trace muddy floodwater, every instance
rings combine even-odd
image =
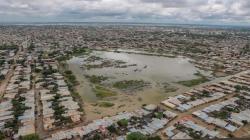
[[[105,51],[95,51],[87,56],[82,56],[74,57],[68,61],[68,68],[76,75],[77,79],[80,83],[77,89],[79,93],[82,97],[85,102],[85,106],[84,107],[86,114],[90,114],[87,117],[88,120],[99,118],[107,115],[111,115],[121,111],[132,111],[137,108],[138,108],[143,104],[153,103],[157,104],[165,98],[171,95],[177,94],[188,90],[188,88],[180,85],[176,84],[176,82],[185,80],[189,80],[199,78],[194,74],[198,72],[206,73],[200,70],[190,63],[188,58],[180,57],[172,58],[157,56],[146,55],[130,53],[107,52]],[[110,77],[106,82],[111,83],[118,81],[125,80],[142,80],[150,83],[151,84],[150,88],[147,88],[141,91],[131,94],[122,93],[122,91],[118,91],[119,95],[105,99],[98,99],[95,94],[92,90],[91,84],[85,77],[86,73],[88,75],[96,75]],[[87,63],[86,60],[90,56],[95,56],[103,60],[93,62],[90,64],[97,64],[104,60],[110,60],[114,61],[118,60],[125,63],[126,67],[107,67],[86,69],[83,65]],[[114,103],[114,106],[110,108],[102,108],[97,106],[93,106],[92,104],[101,100],[108,101]],[[164,92],[161,88],[161,83],[167,83],[172,86],[178,89],[177,91],[173,92]]]

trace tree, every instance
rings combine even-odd
[[[6,137],[5,136],[0,130],[0,140],[2,140]]]
[[[237,92],[238,92],[243,88],[239,85],[238,85],[234,86],[234,87],[236,91]]]
[[[5,76],[1,74],[0,75],[0,80],[4,80],[5,78]]]
[[[110,126],[106,128],[110,131],[109,132],[113,133],[117,133],[117,128],[113,125]]]
[[[71,75],[72,73],[72,71],[68,70],[64,72],[66,73],[64,74]]]
[[[246,120],[242,120],[242,123],[245,125],[249,124],[248,123],[248,121]]]
[[[228,136],[229,138],[233,138],[235,136],[233,134],[229,133]]]
[[[133,132],[129,134],[128,134],[126,138],[126,140],[147,140],[146,136],[139,132]]]
[[[102,140],[102,138],[100,134],[95,134],[91,140]]]

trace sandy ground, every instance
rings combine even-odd
[[[114,97],[107,98],[103,100],[99,100],[101,101],[105,101],[110,102],[114,104],[114,106],[105,108],[106,107],[101,107],[94,105],[94,102],[85,102],[84,107],[84,108],[86,115],[86,120],[89,121],[107,116],[111,116],[124,111],[130,112],[140,108],[143,104],[157,104],[163,99],[170,95],[168,94],[161,94],[153,89],[150,89],[143,92],[132,94],[134,95],[126,95],[126,93],[118,93],[118,95]]]

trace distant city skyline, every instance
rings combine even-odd
[[[155,23],[190,24],[224,25],[250,25],[250,1],[246,0],[41,0],[0,0],[0,23],[10,23],[21,22],[25,23],[40,22],[122,22],[126,23],[130,22],[137,23]]]

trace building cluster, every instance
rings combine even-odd
[[[11,69],[11,65],[13,64],[13,60],[15,55],[17,51],[16,49],[8,49],[5,47],[1,47],[0,45],[0,81],[5,79],[8,73],[10,73]]]
[[[35,26],[31,28],[28,26],[17,27],[13,26],[0,27],[1,36],[0,37],[0,43],[4,44],[4,43],[8,44],[18,42],[27,38],[39,49],[44,48],[50,55],[59,56],[64,55],[71,51],[75,48],[88,47],[92,49],[131,49],[153,53],[161,54],[178,55],[186,56],[192,58],[197,67],[213,71],[215,75],[228,74],[234,74],[249,69],[250,65],[249,58],[250,45],[249,43],[250,33],[249,29],[238,29],[211,27],[195,27],[183,26],[179,27],[173,26],[124,26],[120,25],[100,26],[86,26]]]
[[[163,132],[169,139],[210,139],[221,138],[225,138],[224,136],[220,135],[220,132],[215,130],[211,130],[194,122],[195,121],[189,120],[184,118],[180,120],[173,125],[166,128]]]
[[[250,122],[250,110],[245,107],[248,107],[249,109],[250,102],[242,96],[240,98],[238,97],[234,97],[222,102],[207,107],[203,109],[192,113],[194,115],[206,122],[206,123],[215,125],[224,129],[230,132],[234,132],[240,128],[246,123]],[[245,103],[244,105],[240,103],[241,101]]]
[[[167,97],[169,98],[161,102],[164,105],[170,108],[178,110],[182,112],[184,112],[192,108],[217,100],[233,92],[232,90],[226,91],[224,91],[224,89],[223,85],[219,84],[214,84],[206,86],[205,86],[201,88],[193,89],[191,91],[184,93],[180,95],[177,95],[173,97]]]
[[[81,121],[81,117],[82,113],[79,104],[74,99],[71,95],[68,85],[64,79],[63,75],[59,73],[59,70],[57,65],[55,61],[49,60],[40,60],[42,61],[36,63],[36,70],[40,72],[41,73],[40,75],[36,77],[36,89],[38,90],[40,97],[40,101],[42,108],[43,125],[45,130],[49,130],[54,129],[71,124],[75,124]]]
[[[17,63],[15,67],[14,72],[7,86],[4,94],[0,104],[0,122],[1,133],[5,134],[6,136],[10,136],[14,138],[18,138],[21,136],[23,136],[35,133],[35,104],[34,91],[32,87],[32,73],[30,64],[26,61],[22,61],[26,58],[29,57],[29,54],[19,53],[17,60],[16,58]]]
[[[115,139],[124,140],[126,139],[126,135],[133,132],[139,132],[145,135],[152,135],[157,133],[158,131],[163,129],[168,123],[169,122],[177,116],[177,114],[173,113],[173,112],[161,109],[157,106],[153,104],[149,104],[141,108],[129,113],[127,112],[122,112],[117,114],[117,115],[110,117],[106,117],[102,119],[96,120],[95,120],[91,123],[85,126],[77,127],[64,131],[60,131],[52,135],[48,140],[53,140],[70,139],[77,138],[81,137],[81,138],[85,139],[93,137],[98,134],[99,135],[104,139]]]
[[[250,71],[246,71],[250,69],[250,31],[247,29],[242,30],[236,29],[208,28],[174,27],[168,26],[164,27],[142,26],[136,26],[31,26],[0,26],[0,82],[10,73],[10,80],[3,80],[7,82],[7,86],[4,90],[4,94],[0,101],[0,133],[7,137],[18,139],[18,137],[36,133],[48,140],[57,140],[83,138],[81,139],[95,138],[97,135],[103,139],[111,139],[124,140],[129,133],[138,132],[148,136],[162,134],[164,138],[175,139],[188,139],[192,138],[196,139],[207,138],[223,138],[228,136],[221,133],[221,130],[233,134],[250,123]],[[83,119],[83,113],[80,105],[73,95],[72,90],[72,86],[69,82],[69,78],[60,69],[57,60],[60,58],[65,57],[86,47],[91,49],[116,51],[119,49],[125,51],[129,49],[133,50],[132,52],[171,56],[185,56],[191,58],[191,62],[197,67],[204,69],[213,71],[215,75],[222,76],[235,74],[230,78],[219,82],[196,88],[182,94],[164,99],[159,106],[151,104],[143,107],[132,112],[121,112],[114,116],[105,117],[86,124]],[[181,117],[184,113],[192,116],[189,118]],[[19,50],[13,44],[23,45]],[[212,129],[207,126],[212,126],[218,129]]]
[[[197,98],[199,105],[205,104],[204,99],[200,98],[200,94],[208,94],[205,96],[213,96],[209,93],[213,92],[217,94],[218,93],[224,93],[227,98],[217,103],[207,106],[202,109],[192,112],[193,116],[189,117],[179,120],[173,125],[165,129],[163,132],[168,138],[175,139],[188,139],[192,138],[196,139],[203,138],[221,138],[226,137],[218,133],[220,131],[209,130],[205,127],[198,124],[192,121],[193,117],[197,118],[201,120],[205,123],[207,127],[210,125],[214,126],[214,128],[218,127],[224,129],[230,134],[235,132],[250,122],[250,78],[250,71],[244,72],[231,77],[228,80],[202,87],[200,92],[197,92],[197,90],[191,90],[192,94],[189,92],[185,93],[182,95],[178,95],[174,97],[170,97],[166,100],[161,103],[170,108],[177,110],[181,112],[186,111],[197,106],[193,106],[184,110],[180,109],[183,105],[183,103],[188,104],[184,106],[190,106],[193,101],[189,101],[191,97],[189,96],[194,94],[193,91],[196,91],[195,94],[198,94],[199,100]],[[198,101],[202,99],[204,101]]]
[[[206,123],[215,125],[224,129],[230,132],[234,132],[239,129],[246,124],[250,122],[250,73],[246,73],[248,74],[244,74],[237,76],[232,77],[227,84],[229,86],[234,87],[238,94],[234,96],[236,97],[231,98],[219,103],[211,105],[201,110],[200,110],[193,112],[193,115],[201,119],[206,122]]]

